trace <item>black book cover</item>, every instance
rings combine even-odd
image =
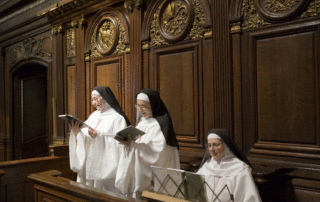
[[[130,126],[120,131],[116,134],[115,139],[127,140],[128,138],[128,134],[130,134],[130,136],[131,140],[135,141],[136,139],[145,134],[145,132],[138,129],[132,126]]]
[[[87,124],[80,120],[72,116],[72,115],[65,114],[63,115],[59,115],[58,117],[66,121],[71,124],[71,121],[74,120],[74,122],[78,121],[79,123],[79,127],[89,127]]]

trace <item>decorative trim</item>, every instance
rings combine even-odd
[[[264,26],[270,24],[261,18],[256,9],[254,4],[253,0],[243,0],[241,10],[241,16],[243,16],[243,22],[242,26],[243,30],[249,29],[256,28],[260,26]]]
[[[124,8],[127,10],[131,12],[133,9],[134,8],[135,8],[139,9],[143,4],[143,0],[125,0],[124,4]]]
[[[300,1],[298,0],[286,0],[282,3],[277,0],[265,0],[264,3],[264,7],[269,11],[273,13],[276,13],[282,11],[290,10]]]
[[[230,24],[231,29],[230,27],[230,33],[234,33],[241,32],[241,22],[238,22]]]
[[[76,50],[75,33],[75,28],[72,28],[67,30],[67,56],[70,57],[75,56],[76,54]]]
[[[149,42],[148,41],[144,41],[143,43],[142,41],[142,50],[146,50],[150,49]]]
[[[46,37],[41,39],[36,40],[32,38],[25,39],[23,42],[18,43],[16,47],[14,49],[13,47],[13,52],[15,52],[15,57],[12,57],[12,59],[9,63],[9,66],[12,67],[21,60],[30,58],[31,57],[43,57],[51,59],[52,57],[52,50],[50,50],[50,53],[44,52],[42,49],[42,47],[46,39],[52,40],[52,38],[50,37]]]
[[[51,31],[52,34],[54,35],[59,33],[63,33],[65,30],[62,24],[58,25],[53,25]]]
[[[104,0],[70,0],[68,1],[61,1],[56,5],[52,5],[41,11],[40,12],[38,15],[43,16],[43,15],[47,17],[48,19],[52,19],[57,18],[68,13],[77,9],[78,10],[85,8],[91,5],[96,4],[103,1]]]
[[[315,0],[311,2],[305,12],[302,13],[299,17],[299,18],[304,19],[306,18],[319,16],[320,12],[320,0]]]

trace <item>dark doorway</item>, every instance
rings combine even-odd
[[[16,160],[20,159],[24,159],[44,156],[48,156],[48,134],[47,127],[48,123],[47,100],[47,68],[38,64],[26,64],[18,69],[13,76],[13,126],[12,149],[12,158]]]

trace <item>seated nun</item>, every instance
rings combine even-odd
[[[72,123],[69,142],[69,147],[70,167],[73,172],[78,172],[77,181],[84,184],[95,187],[101,190],[106,190],[121,193],[114,186],[116,174],[122,146],[114,139],[115,134],[119,131],[125,128],[130,124],[128,119],[120,107],[120,106],[110,88],[106,86],[98,86],[93,89],[91,96],[91,100],[92,104],[96,109],[85,122],[85,123],[91,127],[80,128],[78,123]]]
[[[124,141],[119,140],[121,144],[124,144],[126,148],[122,154],[120,160],[116,178],[116,187],[125,195],[136,198],[140,198],[143,191],[152,189],[151,183],[152,175],[151,165],[166,168],[173,168],[180,169],[180,164],[178,150],[178,144],[169,112],[162,101],[158,92],[150,89],[144,89],[136,95],[136,109],[137,107],[136,127],[146,133],[135,141],[128,140]]]
[[[261,200],[259,193],[252,176],[251,171],[252,166],[249,161],[246,157],[241,151],[232,139],[227,130],[223,129],[210,129],[207,139],[208,143],[206,148],[204,154],[200,167],[197,173],[203,175],[211,175],[218,176],[229,179],[231,183],[231,191],[233,194],[234,201],[239,202],[256,202]],[[228,197],[220,195],[219,198],[228,198]]]

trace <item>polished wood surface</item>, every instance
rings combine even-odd
[[[34,201],[34,193],[32,180],[28,179],[28,175],[38,172],[43,172],[49,170],[55,169],[60,170],[64,172],[62,176],[71,180],[75,180],[76,174],[71,171],[69,167],[69,156],[65,157],[46,157],[36,158],[21,160],[1,162],[0,165],[0,170],[6,173],[1,177],[1,201]]]
[[[126,201],[130,201],[141,202],[146,200],[140,200],[126,197],[126,196],[108,191],[102,191],[92,187],[75,182],[65,178],[61,177],[62,173],[56,170],[52,170],[44,172],[32,174],[27,177],[34,182],[35,196],[35,200],[40,202],[45,201],[83,201],[81,202],[90,201],[120,201],[118,202]]]
[[[88,1],[67,1],[52,0],[43,2],[17,15],[20,6],[29,5],[31,2],[14,1],[12,6],[6,3],[0,13],[0,161],[13,160],[15,133],[23,129],[14,127],[20,114],[15,112],[14,81],[14,71],[30,63],[43,65],[47,70],[47,123],[48,143],[53,144],[53,118],[52,97],[56,100],[55,115],[70,113],[85,121],[94,110],[90,101],[91,90],[96,85],[109,85],[133,125],[135,121],[135,93],[144,88],[151,88],[159,91],[162,98],[170,112],[178,138],[180,148],[179,153],[182,167],[187,170],[194,170],[193,162],[201,159],[206,140],[207,132],[212,128],[225,128],[229,130],[235,141],[245,154],[253,159],[262,161],[256,169],[270,174],[273,166],[277,164],[285,168],[285,164],[289,162],[292,169],[313,168],[320,165],[319,70],[319,13],[316,0],[299,0],[294,4],[287,1],[275,1],[280,4],[268,5],[262,0],[181,0],[173,1],[181,9],[186,9],[185,16],[180,16],[185,24],[171,33],[167,32],[166,24],[173,20],[172,15],[178,14],[169,9],[169,0],[126,1],[122,0]],[[106,19],[116,20],[121,25],[122,41],[117,53],[105,52],[100,55],[96,55],[94,36]],[[301,174],[300,179],[285,180],[284,187],[291,187],[292,194],[285,196],[289,200],[301,200],[301,196],[314,196],[317,191],[316,177],[312,180]],[[57,138],[68,143],[68,128],[62,120],[57,120]],[[41,47],[27,41],[46,39]],[[73,29],[74,35],[70,38],[69,34]],[[74,54],[68,55],[70,50],[74,50]],[[305,187],[316,187],[310,191]],[[41,15],[40,10],[49,13]]]

